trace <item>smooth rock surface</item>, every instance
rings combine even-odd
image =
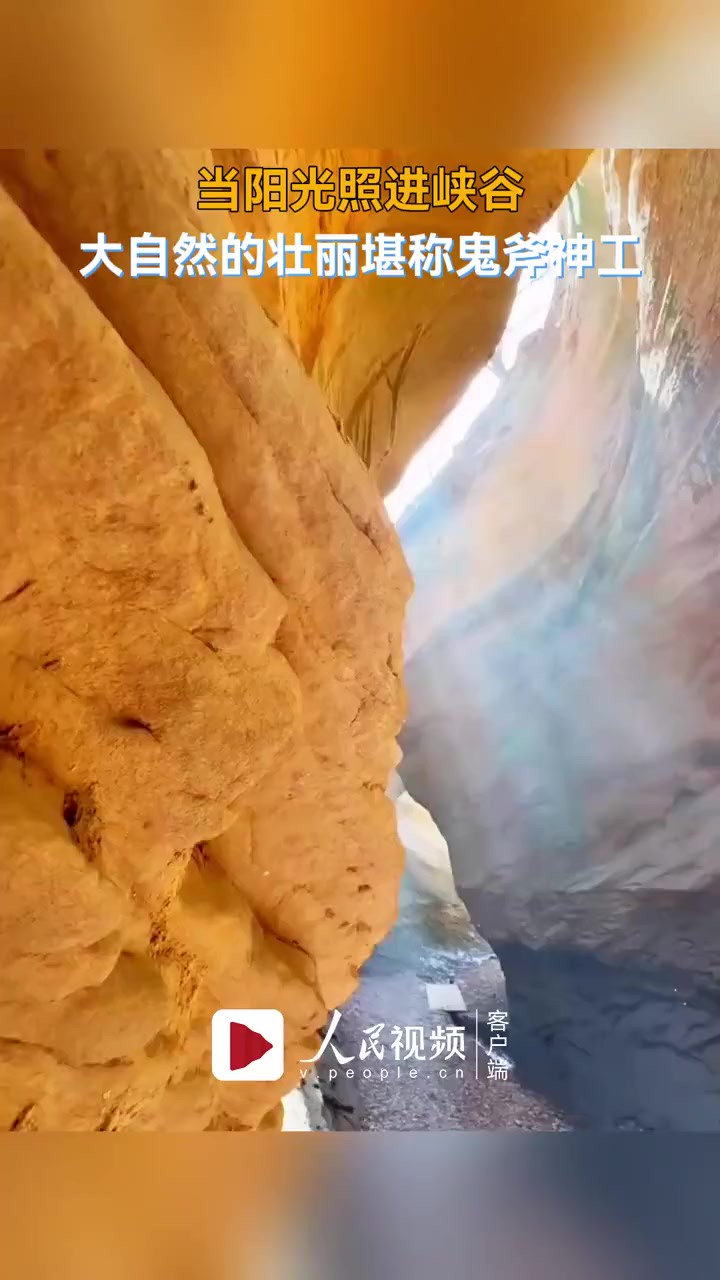
[[[342,430],[374,473],[383,492],[391,491],[415,451],[454,405],[464,386],[490,357],[504,326],[515,293],[516,279],[503,275],[494,279],[455,276],[392,279],[361,273],[354,279],[308,277],[284,280],[268,274],[254,282],[266,309],[287,335],[302,364],[320,386]],[[265,236],[300,231],[309,239],[319,232],[396,233],[409,237],[422,232],[457,238],[475,232],[497,237],[499,245],[509,234],[537,231],[555,210],[587,159],[588,151],[502,149],[498,150],[396,152],[389,149],[325,150],[314,152],[285,150],[215,151],[216,162],[237,167],[243,176],[247,166],[265,165],[293,169],[311,164],[337,172],[340,166],[421,167],[428,173],[465,167],[479,174],[509,165],[522,174],[524,190],[516,212],[485,208],[480,197],[477,210],[433,208],[417,212],[395,209],[316,212],[311,203],[295,214],[276,212],[233,215],[238,227]]]
[[[718,593],[720,274],[715,221],[720,197],[720,156],[715,152],[642,152],[605,155],[586,170],[573,208],[564,213],[566,233],[640,232],[642,278],[567,277],[558,281],[546,325],[526,340],[494,399],[430,490],[404,516],[398,530],[417,584],[408,623],[410,717],[402,738],[402,776],[413,795],[428,808],[448,841],[458,887],[478,927],[497,952],[506,974],[515,1058],[523,1078],[596,1127],[720,1129],[720,794],[719,603]]]

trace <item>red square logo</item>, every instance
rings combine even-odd
[[[218,1079],[224,1081],[278,1081],[284,1073],[284,1018],[279,1010],[249,1010],[225,1009],[215,1012],[212,1021],[212,1073]]]

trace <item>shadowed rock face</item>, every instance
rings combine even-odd
[[[268,273],[253,283],[268,313],[287,335],[302,364],[318,384],[333,414],[385,492],[391,490],[415,451],[455,404],[464,385],[491,356],[501,333],[515,293],[516,280],[506,276],[491,280],[448,274],[439,279],[419,278],[389,279],[361,273],[355,279],[305,277],[286,281]],[[502,239],[514,233],[537,231],[553,213],[585,163],[588,151],[502,150],[502,161],[495,151],[394,151],[381,149],[302,151],[215,151],[215,162],[236,166],[244,176],[246,166],[316,167],[337,172],[340,166],[420,166],[428,173],[468,166],[480,174],[497,164],[510,165],[523,175],[524,192],[516,212],[462,206],[452,211],[439,207],[426,211],[351,209],[318,213],[310,203],[296,214],[257,211],[233,216],[241,228],[265,236],[299,230],[309,237],[317,232],[400,233],[407,237],[429,232],[452,237],[477,232]]]
[[[0,153],[0,313],[3,317],[0,402],[0,1127],[22,1129],[221,1129],[280,1126],[280,1098],[297,1082],[299,1059],[313,1056],[327,1011],[348,998],[362,964],[393,923],[402,862],[392,806],[385,794],[403,714],[401,627],[411,581],[374,481],[357,453],[378,466],[394,439],[381,403],[371,413],[380,452],[369,457],[354,426],[342,422],[374,362],[397,357],[421,321],[411,306],[375,347],[373,287],[358,280],[365,308],[316,295],[305,309],[289,286],[280,310],[241,279],[118,279],[103,269],[83,280],[81,244],[104,232],[122,243],[149,230],[175,242],[182,232],[228,233],[230,215],[197,213],[197,175],[212,153],[33,153]],[[277,1007],[286,1019],[286,1074],[280,1082],[222,1086],[209,1074],[210,1017],[222,1007]],[[570,182],[574,166],[560,153],[528,170],[528,212],[512,228],[525,231],[549,213]],[[478,342],[492,350],[504,322],[511,291],[485,311],[494,283],[478,295]],[[358,341],[362,368],[324,349],[331,333],[351,354]],[[437,373],[457,394],[461,373],[452,361]],[[442,301],[427,280],[421,296]],[[424,417],[412,441],[435,424]]]
[[[402,738],[402,778],[446,835],[461,892],[480,930],[501,956],[509,990],[511,1047],[522,1077],[595,1126],[720,1129],[720,578],[720,269],[715,222],[720,190],[718,153],[646,152],[604,157],[585,171],[573,228],[597,237],[608,229],[641,232],[643,277],[620,281],[591,274],[558,282],[548,322],[522,345],[516,364],[450,464],[401,524],[399,533],[417,584],[408,623],[410,717]]]

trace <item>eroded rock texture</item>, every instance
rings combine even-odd
[[[287,334],[304,367],[320,385],[331,410],[386,493],[393,487],[416,449],[454,405],[464,384],[489,360],[503,328],[515,292],[516,280],[505,275],[493,280],[465,277],[392,279],[360,274],[356,279],[279,278],[269,274],[255,282],[265,307]],[[244,174],[246,166],[316,167],[337,172],[340,166],[421,166],[428,173],[465,166],[482,174],[495,165],[509,165],[522,174],[525,192],[516,211],[459,208],[450,212],[441,208],[415,212],[396,210],[315,212],[311,205],[295,214],[269,213],[240,214],[235,221],[267,237],[280,230],[312,236],[317,232],[399,232],[407,236],[423,232],[455,237],[476,231],[503,239],[516,232],[537,231],[557,207],[586,161],[587,151],[509,151],[501,147],[500,152],[393,152],[388,150],[258,151],[215,152],[216,162],[235,166]]]
[[[585,172],[571,224],[591,235],[637,228],[643,237],[643,277],[636,281],[587,276],[559,282],[545,328],[527,339],[495,398],[431,490],[399,527],[417,587],[409,619],[409,725],[403,736],[402,775],[413,795],[429,808],[447,839],[465,902],[504,963],[510,1003],[510,1043],[523,1078],[596,1126],[720,1129],[720,756],[718,538],[720,503],[720,274],[716,226],[720,195],[719,153],[645,152],[608,155]]]
[[[0,1125],[60,1129],[252,1127],[276,1121],[278,1100],[295,1079],[297,1058],[313,1054],[326,1011],[349,995],[359,965],[392,922],[401,856],[384,787],[397,755],[394,739],[403,715],[399,632],[410,579],[371,480],[275,327],[242,282],[79,279],[80,242],[104,228],[121,240],[150,228],[175,236],[196,222],[190,198],[200,156],[5,156],[1,222],[0,616]],[[209,1018],[215,1007],[279,1007],[287,1018],[288,1074],[278,1084],[223,1088],[209,1076]]]
[[[212,154],[49,153],[0,155],[0,313],[3,317],[0,410],[0,1127],[45,1129],[168,1129],[249,1128],[280,1123],[279,1098],[296,1082],[299,1058],[312,1056],[328,1011],[350,995],[360,966],[394,920],[401,861],[392,805],[384,795],[404,711],[400,636],[411,580],[362,455],[377,468],[393,437],[382,395],[371,413],[373,448],[360,447],[353,401],[379,383],[378,362],[398,360],[411,338],[431,342],[427,304],[377,282],[357,281],[357,308],[343,289],[286,281],[280,298],[257,296],[243,279],[118,279],[104,269],[82,280],[80,244],[101,232],[127,245],[130,235],[230,230],[230,215],[197,213],[197,173]],[[279,1007],[286,1017],[288,1073],[278,1084],[222,1086],[209,1073],[210,1015],[221,1006]],[[478,307],[470,354],[454,352],[457,325],[439,326],[451,362],[437,365],[438,393],[498,340],[510,294],[487,281],[481,296],[464,282],[458,324],[472,295]],[[564,191],[579,161],[560,156],[521,162],[528,188],[526,212],[512,229],[538,224]],[[422,295],[448,310],[433,280]],[[435,426],[429,412],[408,438]]]

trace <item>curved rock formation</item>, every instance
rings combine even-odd
[[[189,225],[193,156],[9,156],[2,159],[7,188],[1,206],[3,353],[2,362],[0,637],[0,855],[3,991],[0,1006],[0,1125],[58,1129],[253,1127],[264,1121],[295,1078],[297,1058],[312,1054],[326,1011],[352,990],[358,966],[391,924],[401,861],[391,806],[384,794],[402,714],[400,626],[410,583],[397,543],[365,470],[258,302],[240,282],[89,280],[77,276],[79,241],[105,226],[121,239],[152,226],[177,235]],[[288,1073],[278,1084],[224,1088],[209,1076],[209,1017],[216,1007],[280,1007],[288,1019]]]
[[[404,717],[400,632],[411,581],[373,480],[348,440],[362,435],[352,406],[361,392],[375,403],[378,363],[396,359],[422,322],[450,348],[457,327],[426,318],[443,297],[432,281],[399,295],[385,331],[374,331],[389,302],[381,281],[351,283],[357,293],[284,290],[280,301],[255,296],[244,279],[119,279],[102,270],[83,280],[81,244],[103,231],[121,243],[148,230],[175,239],[185,230],[229,230],[229,215],[196,212],[197,173],[210,153],[5,153],[0,154],[0,310],[3,320],[0,456],[0,912],[0,1127],[20,1129],[191,1129],[278,1126],[281,1097],[297,1080],[297,1061],[314,1053],[327,1011],[349,996],[360,966],[393,921],[402,856],[385,787],[398,755],[394,739]],[[209,1016],[221,1006],[280,1008],[287,1022],[287,1073],[277,1084],[220,1085],[209,1074]],[[539,180],[529,183],[528,212],[535,224],[562,195],[574,164],[561,155],[534,161]],[[478,320],[473,352],[495,345],[509,300],[490,281],[475,314],[466,282],[457,317]],[[378,390],[369,460],[378,465],[393,437]],[[398,460],[433,423],[429,414],[401,431]],[[313,383],[277,323],[278,317],[323,390]],[[461,371],[437,369],[444,391]]]
[[[547,323],[521,346],[517,362],[451,462],[399,527],[416,585],[409,621],[409,724],[403,735],[402,775],[412,793],[429,808],[448,841],[462,895],[482,933],[492,941],[505,969],[510,1005],[510,1044],[522,1076],[594,1126],[720,1130],[720,861],[716,847],[720,775],[716,531],[720,486],[718,442],[719,260],[715,222],[720,192],[720,154],[699,152],[641,152],[605,156],[586,170],[564,226],[596,236],[610,230],[641,232],[643,273],[639,280],[568,276],[557,284]]]
[[[354,279],[319,279],[315,276],[285,280],[267,275],[256,282],[264,306],[288,336],[304,367],[320,385],[330,408],[385,492],[392,489],[414,452],[455,403],[463,386],[490,358],[504,326],[515,292],[516,280],[504,275],[497,279],[455,276],[391,279],[362,274]],[[456,238],[475,231],[502,239],[514,233],[537,231],[557,207],[587,160],[588,151],[506,150],[501,152],[395,152],[388,150],[337,151],[215,151],[215,161],[244,171],[249,164],[293,168],[312,164],[336,172],[340,166],[420,166],[428,173],[467,166],[482,174],[496,164],[509,165],[522,174],[525,191],[517,211],[432,208],[431,212],[389,211],[315,212],[311,206],[295,214],[272,213],[237,216],[236,221],[264,236],[299,230],[309,237],[318,232],[399,232],[407,236],[426,231]]]

